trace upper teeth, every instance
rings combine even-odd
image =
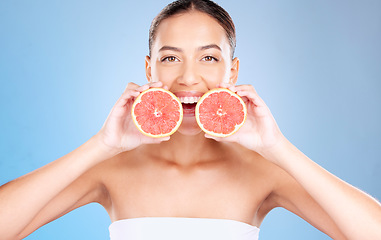
[[[179,98],[182,104],[183,103],[188,104],[197,103],[200,98],[201,97],[181,97]]]

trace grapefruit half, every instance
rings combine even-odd
[[[238,130],[244,123],[246,119],[247,111],[244,101],[235,93],[227,89],[221,88],[217,88],[209,91],[203,95],[196,105],[196,120],[201,129],[208,134],[217,137],[226,137],[231,135],[238,131]]]
[[[175,132],[181,124],[183,116],[183,109],[180,101],[174,94],[167,90],[160,88],[151,88],[142,92],[135,100],[132,107],[132,118],[137,128],[145,135],[156,138],[169,136]]]

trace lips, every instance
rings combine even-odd
[[[202,97],[203,93],[195,91],[183,91],[174,93],[179,99],[181,101],[183,108],[183,115],[186,116],[194,116],[195,114],[195,110],[197,103],[201,97]]]

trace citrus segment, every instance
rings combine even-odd
[[[246,106],[242,99],[236,94],[230,90],[221,88],[217,88],[210,91],[204,94],[198,102],[196,106],[196,119],[198,124],[203,131],[210,135],[218,137],[226,137],[231,135],[235,133],[243,124],[246,118],[247,111]]]
[[[177,130],[181,123],[183,115],[182,105],[179,99],[171,92],[161,88],[150,88],[139,95],[134,102],[132,108],[132,118],[137,128],[144,134],[151,137],[165,137],[171,135]]]

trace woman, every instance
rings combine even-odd
[[[0,236],[4,239],[21,239],[43,225],[79,207],[92,202],[98,202],[107,210],[113,223],[110,227],[111,239],[257,239],[260,225],[267,213],[276,207],[282,207],[298,215],[334,239],[381,239],[381,208],[379,203],[369,196],[327,172],[304,155],[283,136],[269,110],[251,85],[236,85],[240,61],[234,57],[235,37],[234,26],[228,14],[211,1],[178,1],[169,5],[154,19],[150,32],[150,55],[146,57],[146,75],[149,83],[143,86],[130,83],[111,111],[101,130],[84,144],[69,154],[33,172],[2,186],[0,190],[0,203],[2,210],[0,217]],[[216,87],[230,88],[244,99],[248,108],[248,116],[245,124],[235,135],[222,139],[206,135],[199,129],[193,113],[185,114],[181,127],[170,138],[154,139],[142,135],[133,124],[130,116],[131,104],[139,93],[151,87],[161,87],[169,89],[181,99],[188,96],[199,97],[207,91]]]

